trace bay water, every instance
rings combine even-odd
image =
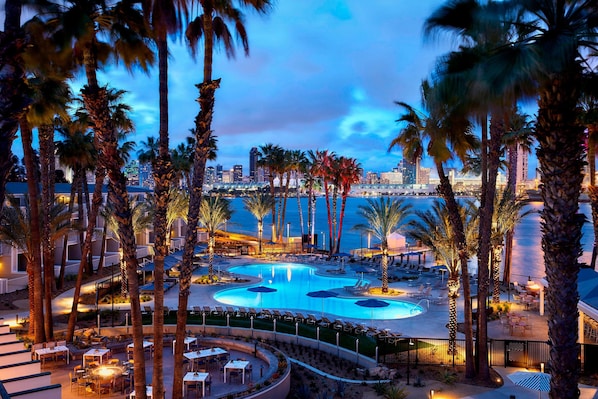
[[[516,228],[514,237],[511,280],[525,283],[528,279],[537,280],[545,276],[543,257],[541,246],[541,232],[539,212],[542,208],[542,202],[529,202],[525,207],[533,212],[525,216]],[[347,201],[341,241],[340,252],[349,252],[354,249],[367,248],[376,245],[376,239],[372,236],[368,244],[368,235],[354,229],[354,225],[367,223],[357,213],[359,206],[367,206],[367,199],[358,197],[349,197]],[[257,236],[257,219],[243,207],[243,198],[231,199],[232,216],[226,226],[226,230]],[[307,198],[301,198],[300,202],[303,215],[303,232],[300,226],[299,209],[296,198],[288,198],[287,207],[283,237],[300,237],[301,233],[307,234]],[[582,240],[583,254],[579,262],[590,264],[591,254],[594,237],[591,219],[590,203],[580,203],[579,212],[586,216],[587,221],[582,228],[583,235]],[[328,222],[325,198],[321,197],[316,200],[316,215],[315,230],[318,237],[318,247],[322,248],[323,241],[328,247]],[[435,197],[403,197],[407,203],[411,205],[411,209],[424,211],[430,209]],[[271,238],[271,216],[269,213],[264,219],[264,242]],[[469,266],[471,273],[475,273],[476,262],[472,261]],[[413,211],[410,219],[417,217]]]

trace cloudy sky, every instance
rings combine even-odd
[[[217,90],[213,130],[219,141],[218,163],[229,169],[234,164],[242,164],[248,174],[248,153],[251,147],[272,143],[288,149],[327,149],[341,155],[357,158],[365,170],[386,171],[396,165],[400,158],[399,152],[387,153],[388,143],[396,135],[399,110],[394,101],[399,100],[419,105],[419,83],[432,72],[436,57],[449,49],[448,43],[424,41],[422,34],[423,21],[443,2],[439,0],[412,1],[408,0],[307,0],[303,1],[277,0],[271,12],[264,16],[246,10],[246,24],[250,46],[249,58],[238,50],[236,59],[227,59],[223,51],[217,51],[214,58],[214,78],[221,78],[221,88]],[[171,148],[183,141],[188,134],[198,110],[196,84],[202,80],[202,59],[194,60],[183,44],[176,44],[171,49],[169,92],[170,96],[170,126]],[[102,77],[103,82],[128,91],[127,102],[133,106],[136,125],[135,142],[158,134],[158,104],[157,71],[153,71],[148,78],[139,72],[133,76],[122,70],[111,69]]]
[[[259,15],[246,10],[246,25],[250,46],[249,58],[238,50],[236,59],[227,59],[224,52],[216,50],[213,78],[221,78],[221,87],[217,90],[213,129],[219,141],[218,163],[229,169],[235,164],[242,164],[247,175],[249,149],[273,142],[287,149],[327,149],[340,155],[357,158],[365,170],[384,171],[392,169],[401,158],[399,151],[387,152],[388,145],[399,129],[395,121],[401,112],[393,101],[403,101],[419,107],[419,87],[422,79],[429,77],[437,58],[457,45],[448,38],[424,41],[422,29],[425,20],[444,0],[302,0],[274,0],[275,6],[268,15]],[[194,60],[182,42],[172,43],[169,68],[170,134],[172,148],[185,140],[198,112],[198,89],[194,86],[202,80],[202,59]],[[136,131],[130,139],[138,143],[158,134],[158,98],[157,69],[147,76],[140,72],[131,75],[122,68],[112,67],[100,75],[101,84],[128,91],[125,101],[132,106]],[[15,153],[22,154],[21,142],[15,142]],[[76,94],[82,83],[80,79],[74,86]]]

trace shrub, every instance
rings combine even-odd
[[[408,393],[404,387],[395,386],[393,385],[394,386],[389,386],[384,394],[384,398],[387,399],[405,399],[408,395]]]
[[[385,394],[388,387],[386,383],[380,382],[378,382],[374,384],[372,386],[377,395],[383,395]]]

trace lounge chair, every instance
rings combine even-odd
[[[341,331],[344,329],[345,324],[342,320],[338,319],[336,319],[332,324],[333,329]]]
[[[320,319],[319,324],[320,326],[324,327],[328,327],[332,324],[333,324],[329,319],[324,316]]]
[[[295,312],[295,320],[302,322],[302,323],[307,321],[308,319],[303,314],[299,312]],[[308,323],[309,325],[309,322]]]
[[[234,316],[235,312],[234,310],[233,307],[229,306],[228,307],[227,305],[226,310],[227,314],[233,314]]]
[[[344,321],[343,331],[346,332],[350,333],[356,330],[357,327],[352,323],[348,321],[346,321],[345,323]]]
[[[224,311],[222,307],[220,306],[216,306],[214,310],[212,312],[213,315],[219,315],[217,316],[224,315]]]
[[[251,316],[258,317],[256,316],[260,313],[258,313],[255,308],[249,308],[249,315]]]
[[[238,317],[246,317],[248,314],[248,312],[246,308],[244,307],[238,307],[237,316]]]
[[[192,308],[192,312],[190,313],[197,315],[201,314],[202,313],[201,311],[201,307],[199,306],[193,306]]]
[[[294,315],[289,311],[285,311],[283,316],[285,321],[293,321],[295,319],[295,315]]]
[[[307,324],[311,324],[313,325],[317,324],[319,320],[312,314],[308,314],[307,320]]]
[[[270,310],[266,309],[262,309],[262,311],[261,313],[263,317],[269,319],[273,319],[274,317],[273,313]]]
[[[207,314],[211,314],[212,309],[210,308],[212,307],[205,305],[207,306],[203,306],[203,312]]]

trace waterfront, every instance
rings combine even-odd
[[[513,247],[512,270],[512,280],[524,282],[529,278],[536,280],[545,276],[541,244],[540,211],[542,207],[541,202],[532,202],[526,205],[526,209],[530,209],[534,211],[525,217],[516,229]],[[341,242],[341,252],[348,252],[353,249],[364,248],[375,245],[374,237],[368,244],[368,236],[352,229],[356,224],[365,222],[356,214],[358,206],[367,204],[366,198],[348,198]],[[257,223],[255,218],[243,208],[243,198],[233,198],[230,203],[234,212],[230,221],[227,225],[228,231],[236,231],[257,236]],[[591,211],[589,203],[581,203],[579,212],[586,216],[587,221],[582,228],[583,237],[582,241],[583,253],[579,260],[583,263],[590,264],[592,245],[594,236],[591,221]],[[321,196],[317,201],[315,230],[318,236],[318,244],[321,249],[323,242],[328,246],[328,226],[325,199]],[[299,222],[297,202],[295,198],[288,198],[284,236],[288,233],[292,237],[299,237],[301,233]],[[404,197],[414,210],[424,210],[429,209],[435,197]],[[307,224],[306,216],[307,204],[307,198],[301,198],[301,204],[305,227]],[[264,240],[270,240],[269,229],[264,227]],[[267,215],[264,220],[265,227],[271,224],[271,216]],[[470,267],[475,267],[477,263],[472,261]]]

